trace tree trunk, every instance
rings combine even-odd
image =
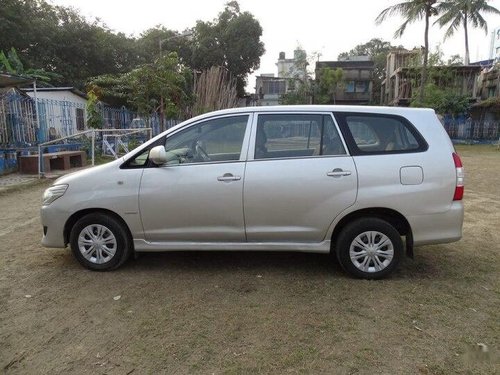
[[[421,81],[420,91],[419,95],[419,99],[420,103],[423,103],[424,99],[425,86],[427,82],[428,66],[428,60],[429,42],[428,38],[429,30],[429,20],[431,15],[430,13],[430,9],[427,8],[425,18],[425,27],[424,42],[425,40],[424,49],[424,59],[422,68]]]
[[[470,64],[469,49],[468,38],[467,19],[467,14],[465,14],[464,17],[464,22],[465,40],[465,54],[464,63],[465,65],[469,65]]]

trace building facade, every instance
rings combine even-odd
[[[421,77],[421,69],[422,54],[420,49],[415,49],[410,51],[399,49],[390,52],[387,57],[386,70],[386,77],[382,83],[381,92],[382,104],[393,106],[409,106],[414,95],[414,91],[420,87]],[[429,67],[429,83],[433,83],[440,87],[444,87],[452,89],[458,94],[468,96],[473,103],[476,100],[478,87],[478,78],[482,69],[481,65],[452,65],[444,66],[437,66]]]
[[[85,109],[87,101],[86,95],[82,92],[72,87],[52,87],[48,88],[37,88],[36,93],[39,113],[40,127],[48,129],[49,135],[48,139],[53,139],[72,134],[75,132],[86,130],[86,118]],[[35,94],[33,88],[23,89],[30,97],[34,98]]]
[[[341,68],[343,72],[343,80],[342,84],[338,85],[332,98],[331,105],[334,101],[337,104],[366,105],[372,103],[373,83],[373,74],[375,66],[374,61],[368,56],[354,56],[344,60],[336,61],[317,61],[315,71],[316,80],[318,81],[321,69],[327,67],[333,69]]]
[[[276,64],[277,68],[277,76],[273,73],[263,74],[256,77],[255,96],[256,97],[255,104],[258,106],[264,106],[279,105],[283,95],[295,91],[307,78],[307,56],[304,50],[298,49],[294,51],[294,58],[287,59],[285,52],[280,52],[278,60]]]

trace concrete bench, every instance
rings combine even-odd
[[[72,168],[86,166],[86,155],[85,151],[60,151],[62,152],[47,153],[43,154],[44,169],[44,173],[47,173],[53,170],[66,170]],[[38,155],[19,156],[19,169],[20,173],[31,174],[38,174],[38,162],[39,158]]]

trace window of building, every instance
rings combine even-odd
[[[76,108],[76,121],[77,129],[78,131],[82,131],[86,128],[85,127],[84,110],[81,108]]]
[[[279,95],[284,94],[286,91],[286,82],[283,80],[270,80],[268,81],[263,81],[263,90],[264,94]]]
[[[369,85],[369,81],[347,81],[345,84],[345,92],[350,93],[367,93],[368,91]]]

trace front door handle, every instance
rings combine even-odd
[[[348,176],[352,174],[352,172],[351,171],[343,170],[340,168],[336,168],[331,171],[332,172],[327,172],[327,176],[332,177],[337,177]]]
[[[230,173],[226,173],[222,176],[217,177],[217,180],[223,182],[237,181],[241,179],[241,177],[239,176],[234,176],[234,175]]]

